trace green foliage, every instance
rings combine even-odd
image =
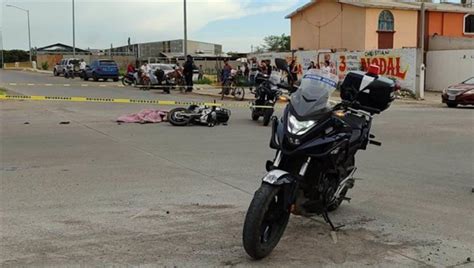
[[[49,66],[48,62],[42,62],[41,65],[41,69],[44,70],[48,70]]]
[[[213,83],[211,79],[205,76],[203,78],[195,82],[195,84],[205,84],[209,85]]]
[[[4,60],[5,63],[7,63],[22,62],[29,61],[29,55],[27,51],[19,50],[3,50]]]
[[[278,52],[290,51],[291,47],[290,46],[290,36],[283,34],[280,36],[272,35],[264,38],[264,47],[267,51]],[[259,47],[257,47],[258,51]]]

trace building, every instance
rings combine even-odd
[[[184,58],[184,42],[182,38],[178,40],[161,41],[153,42],[132,44],[105,50],[105,54],[109,54],[111,50],[113,55],[131,55],[136,57],[140,60],[146,60],[150,58]],[[211,57],[222,56],[222,45],[210,43],[188,40],[187,45],[188,54],[198,57],[207,58]]]
[[[313,0],[285,17],[291,20],[291,49],[300,50],[336,49],[345,50],[364,50],[418,47],[419,16],[421,3],[384,0],[375,1],[363,0],[356,1],[352,0]],[[474,37],[472,33],[474,26],[473,17],[474,11],[473,7],[463,7],[459,5],[426,3],[427,14],[426,19],[426,38],[434,34],[470,38]]]

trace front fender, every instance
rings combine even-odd
[[[297,179],[292,176],[292,175],[285,171],[277,169],[275,169],[270,171],[263,177],[262,181],[269,184],[274,185],[278,185],[291,184]]]

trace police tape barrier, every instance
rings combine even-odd
[[[173,100],[158,100],[136,99],[110,98],[79,97],[51,96],[31,96],[9,95],[0,95],[0,100],[16,100],[39,101],[54,101],[77,102],[109,103],[141,104],[168,105],[176,106],[179,105],[192,105],[224,107],[247,108],[262,108],[266,109],[275,108],[271,106],[254,105],[251,103],[243,104],[245,103],[227,103],[205,102],[171,101]],[[277,103],[276,107],[283,107],[285,106]]]

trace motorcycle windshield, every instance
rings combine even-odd
[[[337,76],[326,71],[315,69],[311,69],[303,76],[300,86],[296,92],[292,94],[290,101],[292,106],[297,114],[302,117],[312,116],[321,113],[326,112],[329,107],[330,107],[329,98],[336,88],[338,80]]]

